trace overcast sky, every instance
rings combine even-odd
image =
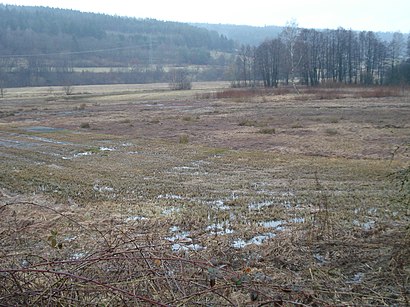
[[[104,13],[113,15],[128,16],[140,18],[153,18],[161,20],[188,22],[222,23],[260,26],[269,25],[277,25],[282,26],[292,19],[296,20],[301,28],[336,28],[340,26],[347,29],[381,31],[400,31],[404,33],[410,33],[410,0],[344,0],[340,1],[332,0],[253,0],[249,1],[229,0],[147,0],[140,1],[124,0],[108,0],[98,1],[76,0],[16,0],[4,1],[0,0],[0,3],[9,4],[43,6],[66,8],[90,12]]]

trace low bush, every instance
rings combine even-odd
[[[90,127],[90,123],[86,122],[80,124],[80,128],[85,129],[89,129]]]
[[[258,131],[258,132],[262,134],[274,134],[276,133],[274,128],[263,128]]]
[[[189,136],[185,134],[181,135],[180,135],[179,139],[179,143],[182,144],[188,144],[189,142]]]

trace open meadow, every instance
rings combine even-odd
[[[190,91],[170,91],[167,84],[94,86],[76,86],[68,96],[61,88],[9,88],[0,103],[0,306],[198,306],[408,306],[410,302],[410,171],[410,90],[405,88],[358,87],[300,88],[300,95],[289,89],[230,89],[228,83],[195,83]]]

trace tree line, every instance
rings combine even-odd
[[[266,87],[277,87],[280,83],[291,84],[299,83],[309,86],[314,86],[326,83],[336,83],[370,85],[399,84],[410,83],[410,35],[406,38],[402,33],[395,33],[390,41],[385,41],[379,38],[377,34],[371,31],[357,32],[340,28],[336,30],[330,30],[300,29],[295,22],[288,24],[277,38],[265,41],[256,47],[243,45],[239,50],[233,68],[233,86],[247,86],[261,83]]]
[[[110,83],[119,83],[164,81],[167,76],[166,66],[208,65],[210,69],[205,72],[209,75],[198,74],[198,78],[222,78],[220,66],[225,65],[227,54],[233,54],[235,43],[214,31],[210,31],[183,23],[112,16],[103,14],[85,13],[71,10],[9,5],[0,5],[0,80],[6,87],[27,86],[61,85],[63,83],[83,84],[87,82]],[[90,67],[113,68],[107,73],[90,69]]]
[[[224,80],[231,79],[234,86],[262,85],[266,87],[275,87],[282,83],[295,85],[299,83],[313,86],[330,82],[353,84],[391,84],[410,83],[410,38],[396,32],[389,41],[380,38],[379,33],[369,32],[357,32],[345,29],[329,30],[300,29],[295,22],[288,24],[276,37],[255,45],[239,45],[235,42],[216,32],[182,23],[121,17],[42,7],[25,7],[0,4],[0,88],[22,86],[36,86],[92,84],[168,82],[175,76],[172,67],[189,67],[190,81]]]

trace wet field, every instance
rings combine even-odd
[[[185,271],[168,263],[168,267],[160,266],[173,257],[185,257],[195,261],[205,261],[212,268],[192,282],[176,280],[161,285],[152,297],[144,286],[141,291],[153,299],[179,304],[188,296],[195,301],[231,304],[237,294],[238,304],[251,301],[253,288],[259,289],[258,302],[272,301],[278,294],[306,305],[309,296],[313,302],[367,304],[386,302],[399,305],[404,303],[406,295],[396,284],[409,268],[404,256],[394,254],[399,246],[406,246],[402,230],[409,221],[408,207],[399,197],[403,191],[394,176],[408,167],[410,102],[408,94],[380,97],[357,97],[358,89],[346,90],[335,98],[314,95],[257,91],[241,96],[219,98],[215,93],[227,91],[226,84],[196,83],[192,91],[170,92],[165,85],[93,87],[77,87],[69,97],[56,88],[10,90],[0,102],[0,196],[3,269],[13,265],[21,267],[44,260],[73,261],[77,264],[109,254],[135,251],[136,246],[144,246],[144,257],[155,262],[147,267],[160,275],[171,270],[177,274],[193,274],[200,269],[194,265]],[[214,298],[208,280],[216,277],[224,288],[232,287],[229,275],[245,273],[244,286]],[[402,262],[401,270],[387,270],[393,259]],[[380,298],[372,296],[367,289],[371,286],[384,295]],[[199,284],[203,285],[202,294],[188,295]],[[299,290],[283,291],[276,287],[278,283],[286,289],[297,284]],[[225,277],[215,273],[214,268],[229,270]],[[330,284],[333,290],[326,293],[325,286]],[[385,276],[376,267],[384,267]],[[108,272],[102,267],[94,272]],[[108,267],[115,266],[115,262],[107,262]]]

